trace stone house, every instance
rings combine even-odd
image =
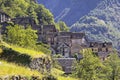
[[[113,47],[111,42],[89,42],[88,48],[92,49],[93,52],[97,54],[100,58],[101,60],[105,60],[108,55],[109,57],[109,52],[110,54],[113,50]]]

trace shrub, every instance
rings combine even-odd
[[[52,75],[48,75],[46,76],[45,76],[41,79],[44,80],[57,80],[57,78]]]

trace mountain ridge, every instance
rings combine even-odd
[[[78,0],[64,0],[66,1],[62,0],[50,0],[52,1],[46,0],[39,0],[38,3],[41,4],[45,5],[45,7],[49,9],[53,14],[55,18],[55,20],[56,22],[61,20],[65,22],[66,24],[70,26],[78,20],[80,20],[78,19],[85,15],[89,13],[90,11],[91,10],[95,8],[100,1],[103,1],[101,0],[90,0],[92,1],[86,0],[80,0],[82,1]]]
[[[105,0],[100,3],[99,4],[94,10],[90,11],[91,12],[87,14],[89,15],[83,16],[85,17],[80,18],[80,20],[76,22],[76,23],[72,25],[71,30],[72,31],[80,32],[81,31],[85,31],[90,40],[97,40],[104,41],[108,41],[112,42],[115,48],[120,49],[120,23],[119,24],[120,20],[120,1],[118,0]],[[90,36],[92,37],[89,37]]]

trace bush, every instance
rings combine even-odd
[[[57,54],[53,55],[53,58],[62,58],[64,57],[60,54]]]
[[[57,80],[57,78],[52,75],[48,75],[46,76],[45,76],[41,79],[44,80]]]

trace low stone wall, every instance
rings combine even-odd
[[[72,72],[72,67],[74,63],[76,60],[75,58],[55,58],[56,62],[57,60],[58,62],[62,67],[63,71],[65,71],[66,74],[68,74]]]
[[[6,76],[0,76],[0,80],[40,80],[39,76],[30,76],[29,78],[25,76],[21,75],[8,75]]]
[[[35,58],[31,61],[30,65],[29,65],[32,70],[38,70],[38,71],[43,73],[46,72],[50,72],[51,68],[51,60],[45,57],[46,58]]]

